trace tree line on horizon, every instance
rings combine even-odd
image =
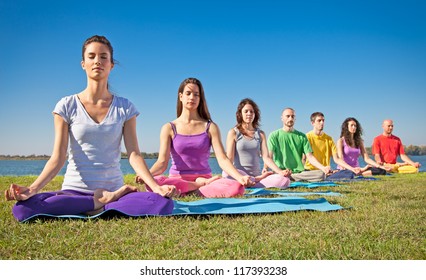
[[[37,155],[34,154],[30,155],[0,155],[0,160],[16,160],[23,159],[21,160],[40,159],[49,159],[51,155]],[[426,146],[407,145],[409,146],[404,146],[405,152],[407,155],[411,155],[420,156],[426,155]],[[153,153],[149,153],[143,152],[141,154],[145,159],[149,159],[158,158],[158,152]],[[366,149],[369,155],[372,155],[372,151],[371,147],[366,147]],[[121,158],[125,159],[126,157],[127,159],[127,153],[123,152],[121,154]],[[211,157],[215,157],[214,153],[212,151],[211,156]]]

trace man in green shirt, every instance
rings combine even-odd
[[[326,176],[331,171],[330,166],[324,166],[313,156],[311,146],[305,134],[294,129],[295,119],[295,110],[291,108],[287,108],[283,110],[281,118],[283,124],[283,128],[273,131],[268,138],[268,145],[269,155],[271,156],[278,167],[284,170],[288,170],[291,179],[295,181],[304,181],[315,182],[324,180]],[[304,154],[311,164],[319,170],[305,170],[304,165],[303,158]]]

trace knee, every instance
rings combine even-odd
[[[290,179],[288,177],[282,176],[281,175],[281,180],[279,186],[279,188],[286,188],[290,186]]]
[[[265,187],[270,188],[272,187],[284,189],[290,186],[290,179],[287,177],[283,176],[279,174],[273,174],[265,178],[265,180],[262,180],[261,183],[264,181],[265,181]]]
[[[219,194],[218,192],[218,197],[233,197],[237,196],[242,195],[245,193],[245,187],[238,182],[239,181],[228,179],[224,179],[222,192],[221,190],[220,192],[218,188]]]
[[[405,174],[411,174],[418,173],[419,171],[419,169],[413,166],[403,166],[398,168],[398,173]]]
[[[243,186],[238,182],[234,180],[221,178],[223,179],[221,179],[217,180],[203,187],[199,188],[199,192],[202,196],[210,198],[223,197],[232,197],[236,196],[243,195],[245,191],[245,187]]]
[[[317,170],[313,171],[309,171],[313,173],[315,172],[314,177],[309,180],[307,180],[311,182],[324,181],[326,177],[326,174],[320,170]]]
[[[25,202],[18,202],[13,206],[12,211],[12,213],[15,218],[20,222],[21,222],[27,219],[40,213],[31,207],[28,207]]]

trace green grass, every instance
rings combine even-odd
[[[0,259],[28,260],[33,259],[49,260],[53,259],[132,260],[148,259],[169,260],[234,260],[238,259],[261,260],[279,260],[283,259],[304,260],[338,259],[343,260],[361,259],[366,260],[424,260],[426,256],[426,202],[426,172],[412,175],[397,175],[382,177],[381,180],[358,182],[331,188],[324,187],[315,190],[325,190],[330,189],[342,193],[344,197],[326,197],[331,202],[352,209],[333,212],[298,211],[275,214],[241,215],[152,217],[144,218],[124,218],[81,220],[62,219],[50,220],[39,220],[29,223],[18,223],[11,214],[12,202],[0,201]],[[26,186],[34,180],[35,176],[10,177],[0,177],[0,185],[3,192],[12,182]],[[48,185],[45,190],[59,190],[63,177],[59,176]],[[132,183],[133,175],[124,177],[127,183]],[[198,199],[192,196],[184,200]],[[298,191],[310,191],[305,189],[294,189]]]

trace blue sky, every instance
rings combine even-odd
[[[64,1],[38,1],[0,0],[0,154],[22,155],[51,153],[54,138],[52,110],[61,97],[79,92],[86,87],[86,77],[80,66],[81,46],[85,39],[95,34],[107,36],[113,44],[115,57],[120,63],[114,69],[110,77],[110,83],[115,93],[130,99],[141,112],[138,122],[138,132],[141,151],[158,152],[160,127],[175,117],[177,88],[183,79],[192,76],[200,79],[205,88],[208,105],[214,121],[219,125],[224,140],[228,131],[235,123],[235,108],[242,98],[249,97],[257,102],[262,112],[262,128],[267,134],[281,127],[280,115],[283,108],[292,106],[296,111],[296,129],[307,133],[311,128],[309,117],[313,111],[322,111],[326,116],[326,132],[335,139],[339,137],[341,124],[346,117],[355,116],[363,126],[366,146],[370,146],[374,137],[382,132],[381,125],[383,119],[392,118],[395,123],[394,133],[402,138],[404,144],[426,145],[426,131],[422,113],[426,103],[426,1],[269,1]]]

